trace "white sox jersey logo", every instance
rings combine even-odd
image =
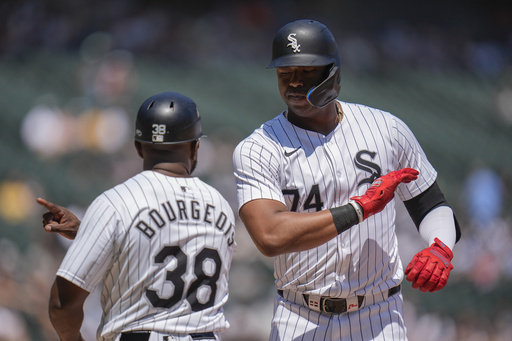
[[[382,175],[380,166],[377,164],[369,161],[364,158],[363,159],[363,155],[368,155],[373,160],[377,153],[366,150],[360,150],[356,155],[354,159],[355,166],[359,169],[372,174],[370,176],[358,182],[357,187],[359,187],[364,184],[369,184],[373,183],[376,179]]]
[[[300,53],[300,49],[301,45],[300,45],[295,37],[296,35],[296,33],[292,33],[288,35],[288,41],[290,41],[290,43],[286,46],[292,48],[294,53]]]

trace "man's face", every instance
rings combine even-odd
[[[328,71],[328,66],[294,66],[292,67],[285,67],[277,68],[278,85],[281,97],[288,106],[289,109],[296,113],[312,107],[312,106],[307,100],[307,93],[311,88],[320,84],[325,78]]]

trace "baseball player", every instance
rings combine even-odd
[[[326,26],[314,20],[299,20],[287,24],[278,31],[273,41],[271,61],[268,68],[276,68],[279,92],[288,108],[265,123],[237,146],[233,156],[240,216],[255,244],[264,255],[274,257],[276,296],[269,340],[407,340],[401,291],[404,269],[399,257],[395,227],[394,192],[404,202],[427,248],[419,252],[405,269],[405,275],[414,288],[431,292],[441,289],[446,283],[451,269],[452,249],[460,236],[460,230],[453,213],[436,182],[437,174],[411,131],[403,121],[387,112],[366,106],[337,100],[340,87],[340,57],[334,37]]]
[[[199,114],[193,101],[179,93],[167,92],[150,97],[140,107],[136,121],[135,146],[138,154],[143,160],[143,171],[97,197],[88,208],[82,222],[66,209],[42,199],[37,200],[51,211],[45,214],[44,224],[47,230],[61,233],[74,240],[64,258],[52,288],[49,306],[50,319],[61,340],[81,340],[80,329],[83,317],[82,307],[88,295],[97,284],[102,283],[101,302],[103,313],[97,336],[98,340],[144,341],[185,340],[219,340],[218,334],[229,326],[223,313],[223,307],[228,298],[228,273],[236,246],[234,214],[229,204],[218,191],[192,175],[196,164],[199,139],[203,136]]]

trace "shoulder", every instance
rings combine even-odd
[[[229,217],[234,218],[234,214],[232,210],[230,202],[226,198],[218,189],[209,184],[197,177],[192,177],[188,178],[179,178],[178,180],[182,185],[186,185],[187,187],[192,189],[194,198],[200,198],[207,204],[220,207],[225,213],[229,213]]]
[[[103,226],[115,224],[119,219],[119,207],[122,203],[122,198],[115,194],[114,188],[111,188],[95,198],[87,208],[81,222],[79,230],[94,229],[94,226]]]
[[[282,113],[272,119],[267,121],[260,126],[256,129],[247,137],[240,142],[235,149],[237,151],[241,151],[242,149],[254,147],[270,148],[274,148],[279,145],[279,141],[283,135],[286,135],[286,124],[287,122]]]
[[[410,129],[403,119],[392,113],[383,109],[373,107],[361,104],[344,102],[340,102],[346,120],[350,122],[360,124],[364,123],[364,125],[371,124],[375,124],[379,126],[386,126],[393,130],[402,130],[406,131]]]
[[[141,186],[136,184],[139,184],[145,181],[151,181],[154,179],[153,172],[148,172],[144,171],[137,174],[131,177],[109,189],[102,193],[104,195],[108,195],[117,192],[126,190],[132,187]]]
[[[113,207],[117,207],[121,205],[128,205],[128,201],[133,201],[136,197],[141,197],[141,193],[148,184],[155,181],[154,175],[152,173],[154,172],[141,172],[105,191],[101,195],[96,198],[97,201],[103,200],[109,205]]]
[[[385,110],[362,104],[346,102],[339,101],[342,107],[344,115],[355,118],[355,119],[359,118],[372,117],[382,117],[383,119],[390,120],[396,118],[396,116]]]
[[[219,190],[201,179],[198,177],[191,177],[189,178],[182,178],[178,179],[181,180],[188,184],[188,187],[193,187],[200,192],[202,192],[206,191],[210,193],[210,195],[218,197],[220,200],[224,201],[226,200]]]

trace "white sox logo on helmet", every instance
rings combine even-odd
[[[295,39],[296,33],[292,33],[288,35],[288,41],[290,41],[290,43],[286,46],[292,48],[294,53],[300,53],[300,49],[301,45],[299,44],[298,43],[296,37]]]

